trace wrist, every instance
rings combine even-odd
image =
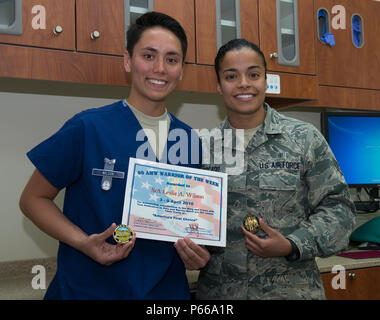
[[[296,244],[292,240],[287,238],[291,246],[291,250],[289,254],[284,257],[289,261],[295,261],[299,259],[300,257],[300,253],[298,248]]]
[[[290,240],[286,238],[287,242],[287,250],[285,255],[283,256],[287,257],[285,256],[290,256],[293,252],[294,248],[293,250],[293,246],[291,240]]]
[[[77,250],[85,254],[87,254],[88,249],[89,245],[88,245],[90,238],[87,234],[80,230],[80,232],[75,233],[72,238],[70,242],[71,242],[70,245]]]

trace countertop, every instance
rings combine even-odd
[[[380,258],[358,259],[354,259],[335,255],[327,258],[316,258],[317,265],[321,273],[331,272],[334,265],[339,265],[343,266],[347,270],[365,268],[380,266]],[[351,249],[344,252],[354,252],[359,251],[356,247]]]
[[[321,273],[331,272],[334,265],[339,265],[343,266],[346,270],[355,269],[366,268],[380,266],[380,258],[360,259],[354,259],[335,255],[325,258],[315,258],[318,267]],[[359,226],[377,216],[380,216],[380,211],[373,213],[361,213],[357,215],[357,223],[355,227],[356,228],[360,227]],[[198,269],[193,271],[187,271],[187,275],[191,288],[195,288],[198,278],[199,273]],[[353,252],[360,250],[351,243],[350,246],[343,252]]]
[[[333,255],[335,256],[324,258],[316,258],[317,265],[321,273],[331,272],[334,265],[339,265],[343,266],[346,270],[364,268],[380,266],[380,258],[360,259],[355,259]],[[366,222],[380,215],[380,211],[372,213],[359,213],[357,216],[357,223],[355,229],[357,228]],[[351,243],[345,252],[353,252],[362,251]]]
[[[347,270],[366,268],[380,266],[380,258],[360,259],[353,259],[334,255],[330,257],[325,258],[321,258],[317,257],[316,262],[320,272],[323,273],[327,273],[332,272],[333,266],[338,265],[343,266]],[[187,271],[187,275],[191,289],[196,287],[196,283],[198,279],[199,271],[194,269],[193,271]],[[360,251],[356,248],[352,248],[350,249],[343,252],[351,252]]]

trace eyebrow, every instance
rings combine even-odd
[[[147,50],[151,52],[157,53],[158,51],[158,50],[152,47],[148,47],[150,46],[142,48],[142,50]],[[175,51],[170,51],[165,54],[170,55],[176,55],[180,57],[182,56],[177,52]]]
[[[228,68],[230,69],[225,69],[223,72],[223,73],[228,72],[234,72],[239,71],[235,68]],[[248,66],[248,70],[257,69],[262,68],[262,66],[259,66],[253,65],[249,67]]]

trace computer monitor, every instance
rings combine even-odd
[[[380,113],[360,112],[321,112],[321,129],[335,156],[347,182],[350,187],[364,187],[369,189],[372,200],[378,200],[379,196],[380,178]]]

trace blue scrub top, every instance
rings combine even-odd
[[[136,157],[136,151],[140,145],[148,141],[136,141],[136,133],[142,129],[137,119],[123,100],[110,105],[81,112],[66,122],[59,131],[26,154],[36,167],[52,185],[59,189],[66,188],[63,212],[67,218],[89,235],[105,231],[113,222],[117,224],[121,223],[129,161],[129,157]],[[190,299],[190,293],[184,265],[171,242],[137,239],[134,247],[128,257],[110,266],[103,266],[70,246],[60,242],[58,251],[57,272],[46,293],[45,299]],[[125,172],[125,179],[113,179],[111,189],[107,191],[102,190],[101,185],[102,177],[93,175],[92,169],[104,169],[104,158],[116,159],[114,170]],[[196,168],[200,168],[201,150],[201,143],[193,144],[189,140],[187,144],[187,160],[177,164]],[[192,129],[169,113],[171,120],[169,132],[175,129],[184,129],[190,139]],[[167,151],[177,142],[167,140]],[[191,164],[194,154],[199,156]],[[158,161],[155,157],[147,160]]]

